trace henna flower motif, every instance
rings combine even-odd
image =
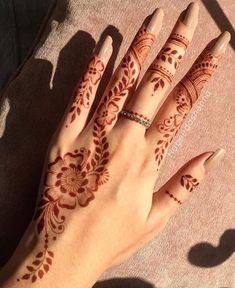
[[[97,123],[102,126],[105,126],[107,123],[109,126],[116,117],[116,115],[119,109],[117,105],[113,102],[108,102],[107,104],[101,103],[101,104],[98,109],[97,113],[98,115],[96,119]]]
[[[91,62],[88,68],[87,76],[91,81],[95,86],[97,83],[101,78],[101,72],[104,71],[104,64],[99,59],[94,57],[91,61]]]
[[[90,199],[94,198],[92,192],[96,191],[98,186],[97,182],[98,174],[92,173],[94,174],[89,173],[85,168],[85,164],[88,154],[87,155],[83,153],[77,154],[67,153],[63,158],[59,157],[51,164],[50,164],[48,172],[46,173],[45,182],[45,188],[48,194],[53,200],[58,202],[58,206],[63,208],[72,209],[76,208],[76,200],[82,206],[86,206]]]
[[[58,205],[63,208],[71,209],[75,208],[76,204],[76,196],[80,189],[85,185],[87,181],[85,178],[86,174],[85,171],[82,171],[82,167],[83,155],[81,154],[76,156],[69,153],[63,157],[65,158],[58,157],[49,167],[49,171],[46,173],[45,182],[45,186],[47,190],[47,194],[51,196],[54,200],[59,199]]]
[[[89,108],[91,95],[93,91],[93,86],[96,85],[101,78],[101,72],[104,71],[104,65],[101,60],[100,61],[97,57],[93,57],[87,69],[86,73],[78,83],[74,91],[73,96],[73,102],[69,112],[71,115],[70,123],[72,123],[81,112],[81,106],[86,107],[84,108]]]

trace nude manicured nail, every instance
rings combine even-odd
[[[112,40],[111,36],[108,35],[105,39],[102,45],[98,54],[99,57],[101,58],[105,58],[110,55],[112,44],[113,41]]]
[[[217,150],[205,161],[204,166],[206,170],[206,171],[210,170],[214,167],[218,165],[218,164],[223,158],[225,154],[225,150],[223,149],[219,149]]]
[[[160,31],[162,24],[164,13],[162,9],[161,8],[157,8],[153,13],[152,17],[151,17],[150,21],[147,26],[148,31],[153,34],[157,34]]]
[[[197,3],[191,2],[193,3],[190,3],[186,10],[184,12],[182,16],[181,20],[186,26],[194,28],[197,25],[198,21],[199,5]]]
[[[231,34],[227,31],[221,33],[219,37],[215,41],[215,43],[211,49],[211,54],[213,54],[213,56],[218,56],[222,55],[225,51],[228,44],[231,38]]]

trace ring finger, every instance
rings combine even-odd
[[[176,85],[161,107],[154,119],[149,129],[147,130],[146,135],[148,142],[154,149],[155,158],[157,166],[157,171],[163,160],[171,142],[178,131],[182,123],[201,93],[202,88],[204,87],[216,69],[219,61],[220,61],[224,53],[231,36],[228,32],[223,32],[218,38],[211,41],[201,54],[183,79]]]

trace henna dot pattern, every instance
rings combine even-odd
[[[176,198],[173,194],[166,190],[165,193],[176,202],[181,205],[183,203],[181,201]]]
[[[81,107],[88,108],[90,107],[90,99],[92,95],[94,88],[97,84],[100,79],[101,79],[101,75],[104,70],[104,65],[100,59],[96,56],[91,59],[91,60],[88,66],[87,71],[83,77],[81,78],[76,87],[73,93],[73,102],[69,111],[70,116],[71,115],[70,119],[70,123],[72,123],[81,112]],[[68,125],[65,126],[68,127]]]

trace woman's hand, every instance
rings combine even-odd
[[[136,89],[137,80],[142,66],[161,28],[164,11],[157,9],[150,20],[145,21],[110,81],[98,106],[93,114],[89,115],[96,91],[112,52],[112,39],[107,37],[98,53],[93,56],[83,76],[78,83],[70,104],[53,138],[47,157],[40,188],[40,198],[34,220],[5,271],[13,275],[3,287],[31,287],[32,282],[37,287],[91,287],[103,271],[112,266],[121,262],[158,234],[178,207],[183,203],[202,179],[211,166],[220,159],[223,153],[221,149],[216,152],[206,152],[194,158],[183,167],[158,191],[154,193],[154,188],[159,169],[163,162],[170,144],[203,88],[215,70],[231,37],[227,31],[210,42],[186,75],[175,87],[158,110],[159,106],[165,95],[193,36],[198,21],[198,4],[190,4],[187,10],[181,15],[165,45],[147,71]],[[15,264],[21,256],[22,264]]]

